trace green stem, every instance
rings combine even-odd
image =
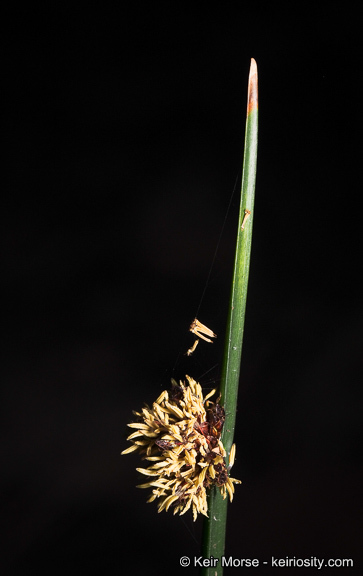
[[[222,436],[222,441],[227,453],[227,463],[234,436],[240,367],[242,348],[251,248],[257,157],[258,112],[258,100],[257,67],[256,62],[252,58],[250,69],[248,88],[248,96],[241,194],[240,210],[233,277],[226,333],[225,350],[220,391],[221,395],[221,402],[224,406],[226,415]],[[202,550],[204,560],[212,557],[220,559],[217,565],[201,569],[203,576],[222,576],[223,570],[221,563],[221,558],[224,554],[227,516],[227,498],[223,500],[218,489],[214,488],[210,492],[208,499],[208,510],[209,518],[205,520],[203,528],[203,539]]]

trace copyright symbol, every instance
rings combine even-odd
[[[184,556],[180,558],[180,565],[184,567],[186,567],[190,565],[190,558],[186,557],[188,556]]]

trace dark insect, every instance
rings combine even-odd
[[[212,403],[211,407],[207,409],[206,420],[202,422],[197,422],[194,427],[206,438],[210,451],[207,457],[209,461],[213,460],[217,455],[217,453],[212,451],[218,446],[218,441],[221,435],[225,419],[225,412],[223,407],[219,403],[214,404]]]
[[[215,466],[216,476],[216,482],[217,486],[222,486],[226,483],[228,476],[228,475],[225,464],[224,463],[222,464],[218,464]]]
[[[169,393],[169,398],[176,403],[180,403],[178,402],[183,399],[184,393],[182,388],[178,385],[174,379],[171,380],[172,384],[172,387]]]
[[[171,449],[175,446],[174,445],[172,442],[166,440],[162,440],[156,440],[155,443],[162,451]]]
[[[219,404],[217,403],[207,410],[207,420],[209,424],[209,434],[215,437],[219,437],[221,434],[225,420],[225,409]]]

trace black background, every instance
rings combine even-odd
[[[361,78],[359,17],[346,7],[343,15],[330,3],[311,12],[294,7],[294,13],[241,4],[237,9],[154,4],[125,7],[13,11],[6,22],[6,101],[2,108],[6,149],[1,212],[3,308],[1,359],[1,484],[5,527],[4,574],[18,576],[73,573],[95,575],[196,573],[196,569],[180,569],[179,556],[198,556],[201,522],[157,512],[155,504],[146,504],[146,493],[137,489],[139,458],[118,455],[125,447],[130,412],[155,399],[174,377],[194,376],[208,390],[219,383],[239,202],[236,189],[198,317],[219,335],[213,346],[201,342],[193,358],[183,356],[193,339],[187,330],[202,296],[242,158],[249,59],[255,57],[259,72],[260,116],[259,148],[252,258],[236,432],[237,460],[232,474],[242,480],[229,513],[226,555],[269,561],[273,557],[353,558],[356,568],[361,560],[361,410],[362,338],[360,165],[358,116]],[[272,569],[264,566],[254,570],[267,575]]]

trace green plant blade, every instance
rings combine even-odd
[[[257,157],[258,125],[258,98],[257,67],[256,62],[252,58],[249,76],[247,110],[241,194],[240,210],[234,268],[225,342],[225,350],[220,391],[221,395],[221,402],[224,406],[226,415],[222,436],[222,441],[226,450],[228,459],[233,441],[235,427],[239,379],[243,337],[252,237],[252,233]],[[223,500],[218,489],[214,488],[210,492],[208,499],[208,510],[209,518],[204,520],[202,550],[204,559],[216,558],[220,561],[202,569],[203,576],[221,576],[223,572],[222,557],[224,555],[227,513],[227,498]]]

